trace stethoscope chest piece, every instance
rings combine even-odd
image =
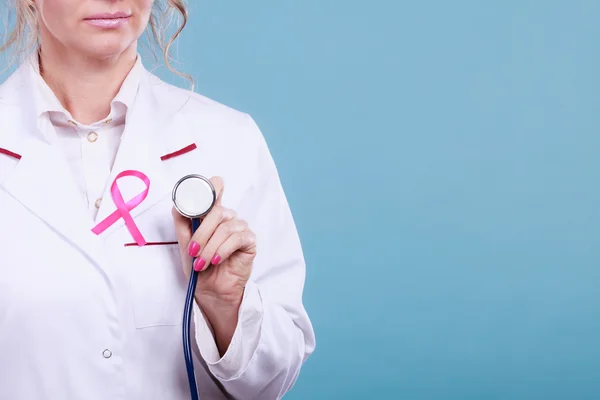
[[[216,197],[215,189],[211,182],[206,178],[200,175],[195,174],[191,174],[185,176],[178,181],[173,188],[172,197],[173,205],[180,214],[188,218],[200,218],[209,213],[215,203]]]

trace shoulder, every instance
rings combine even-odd
[[[17,141],[17,137],[19,133],[14,127],[19,125],[19,119],[22,118],[24,108],[27,104],[26,82],[24,75],[23,66],[7,77],[5,81],[0,84],[0,140],[4,143],[12,141]]]
[[[21,105],[22,95],[26,88],[26,83],[24,66],[21,67],[8,76],[0,85],[0,113],[12,112],[17,107]]]
[[[4,81],[0,83],[0,104],[9,102],[13,98],[15,93],[21,90],[25,87],[26,83],[26,72],[27,65],[23,62],[18,68],[9,75],[8,75]]]
[[[202,94],[178,87],[162,80],[153,74],[149,74],[149,81],[158,101],[162,102],[168,107],[174,107],[174,115],[184,123],[197,131],[208,131],[215,135],[225,136],[229,139],[246,140],[263,140],[262,135],[255,121],[251,115],[243,110],[239,110],[210,98]]]

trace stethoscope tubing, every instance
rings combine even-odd
[[[201,219],[211,211],[215,204],[216,196],[216,192],[214,187],[210,180],[198,174],[191,174],[183,177],[175,184],[172,193],[172,199],[175,209],[183,216],[191,219],[192,229],[192,236],[198,229],[201,223]],[[190,271],[190,275],[183,315],[182,331],[183,347],[185,361],[191,399],[194,400],[199,400],[198,390],[196,380],[194,369],[191,332],[191,327],[194,301],[198,278],[198,272],[194,270],[193,265],[196,257],[193,257]],[[212,201],[208,209],[202,210],[202,214],[196,215],[191,215],[185,212],[177,203],[177,191],[180,185],[187,179],[198,179],[203,180],[211,191]]]
[[[190,392],[192,400],[199,400],[197,387],[194,370],[192,349],[191,342],[191,324],[193,307],[198,277],[198,272],[194,270],[193,266],[194,258],[191,265],[190,276],[186,297],[183,318],[182,331],[183,343],[183,347]],[[192,235],[200,227],[200,218],[192,218]]]

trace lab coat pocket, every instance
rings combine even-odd
[[[172,326],[181,324],[187,284],[182,268],[178,245],[174,242],[158,242],[141,247],[133,246],[128,246],[124,249],[130,260],[136,260],[129,265],[134,266],[130,275],[130,284],[136,328],[146,328],[156,326]]]

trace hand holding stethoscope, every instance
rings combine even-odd
[[[199,271],[195,297],[197,302],[206,314],[212,325],[218,325],[224,321],[223,311],[230,307],[237,318],[237,311],[242,298],[245,285],[250,276],[252,266],[256,253],[256,242],[254,233],[250,230],[246,222],[236,218],[235,211],[223,207],[221,203],[224,187],[223,180],[219,177],[214,177],[205,182],[197,182],[201,184],[210,183],[214,192],[215,201],[207,214],[202,217],[202,223],[193,235],[190,219],[185,217],[174,208],[172,213],[174,220],[182,261],[185,268],[185,273],[189,275],[193,257],[196,257],[193,264],[194,270]],[[202,196],[200,186],[196,191],[195,201]],[[219,310],[218,315],[210,315],[213,310]],[[227,348],[221,348],[222,343],[218,343],[221,353]]]
[[[245,286],[250,276],[254,259],[256,255],[256,238],[246,222],[236,218],[236,212],[222,206],[221,202],[224,186],[223,181],[219,176],[208,179],[198,175],[188,175],[180,180],[173,189],[174,207],[172,211],[182,262],[186,275],[191,276],[184,316],[184,349],[188,366],[188,375],[192,392],[196,391],[191,362],[191,354],[189,332],[192,296],[210,322],[214,332],[217,346],[221,356],[225,353],[232,339],[238,320],[238,314]]]

